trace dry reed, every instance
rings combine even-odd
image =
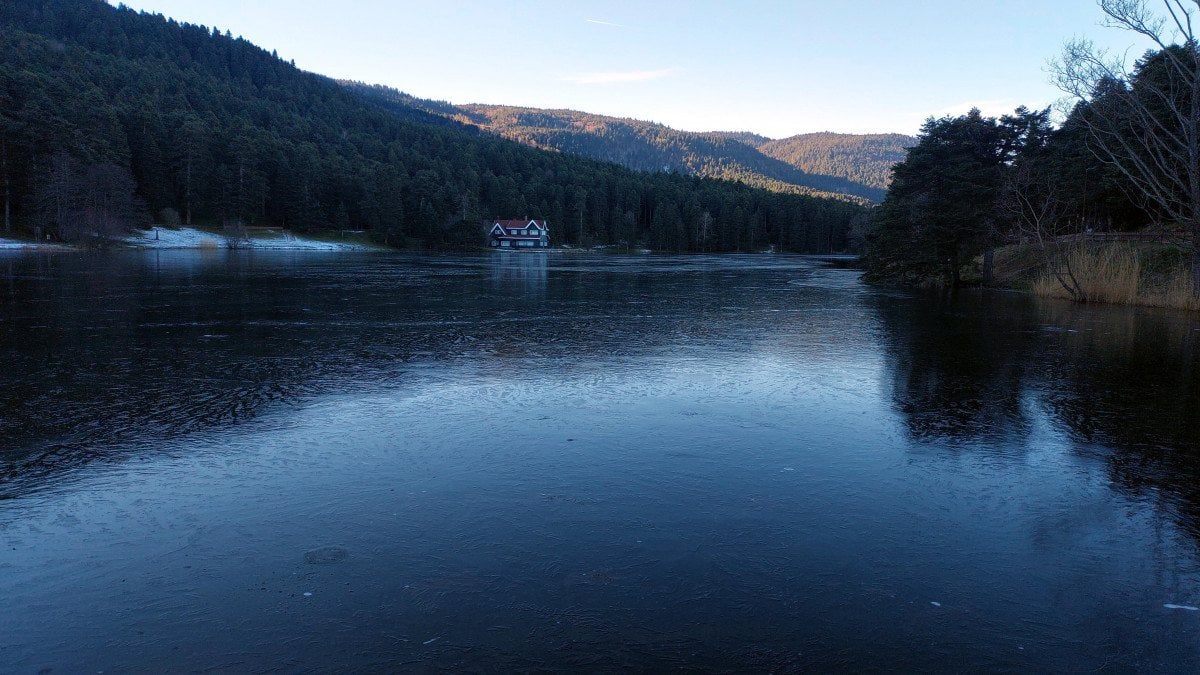
[[[1046,271],[1033,281],[1031,289],[1036,295],[1093,302],[1128,305],[1142,305],[1200,310],[1200,297],[1192,286],[1187,268],[1179,268],[1151,277],[1145,273],[1138,250],[1127,244],[1108,245],[1076,248],[1066,254],[1066,263],[1060,266],[1067,284],[1071,286],[1071,280],[1065,276],[1068,268],[1082,292],[1082,297],[1074,298],[1053,273]]]

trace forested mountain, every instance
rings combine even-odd
[[[485,218],[534,216],[550,220],[556,243],[593,244],[626,242],[671,250],[754,250],[773,244],[792,251],[843,250],[849,221],[862,213],[861,207],[846,202],[763,190],[730,182],[659,172],[639,172],[614,164],[527,147],[391,97],[364,98],[328,78],[303,71],[226,30],[181,23],[96,0],[6,0],[0,4],[0,181],[3,185],[5,229],[72,239],[175,215],[186,223],[272,225],[304,230],[334,227],[368,229],[379,242],[425,246],[478,244],[482,238],[479,223]]]
[[[689,132],[646,121],[605,116],[569,110],[554,110],[478,104],[455,105],[440,101],[422,100],[392,89],[346,81],[345,85],[370,99],[403,104],[472,125],[528,145],[614,162],[637,170],[671,172],[735,180],[771,190],[821,195],[847,195],[874,201],[881,200],[889,183],[891,166],[903,159],[905,150],[915,139],[900,134],[858,135],[823,133],[803,134],[776,141],[750,132]]]
[[[900,134],[855,135],[824,132],[803,134],[777,140],[769,140],[757,146],[760,152],[811,174],[831,176],[880,190],[872,199],[878,199],[890,184],[892,167],[904,160],[907,148],[915,146],[916,138]]]

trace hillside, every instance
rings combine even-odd
[[[95,0],[9,0],[0,4],[0,178],[4,187],[5,230],[69,240],[109,234],[154,221],[200,225],[277,225],[301,231],[332,228],[365,229],[380,243],[420,247],[477,245],[483,240],[479,222],[495,216],[537,216],[557,225],[554,243],[588,244],[635,243],[666,250],[728,251],[761,249],[770,243],[795,252],[844,249],[848,224],[862,209],[846,202],[763,190],[717,180],[635,171],[615,164],[531,148],[399,100],[363,99],[326,77],[304,71],[226,30],[181,23]]]
[[[348,82],[344,84],[367,98],[396,102],[477,127],[524,144],[614,162],[641,171],[673,172],[740,181],[766,189],[824,196],[847,195],[873,201],[881,200],[890,179],[890,167],[902,159],[913,138],[897,134],[859,135],[824,133],[804,134],[776,141],[750,132],[686,132],[651,122],[572,111],[476,104],[454,105],[446,102],[422,100],[394,90]]]
[[[879,200],[891,181],[891,168],[905,159],[907,149],[916,143],[915,137],[899,134],[883,134],[857,135],[823,132],[798,135],[778,140],[768,140],[756,146],[763,154],[786,163],[810,174],[831,176],[880,190],[872,199]]]

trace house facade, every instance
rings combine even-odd
[[[495,220],[489,231],[489,245],[494,248],[510,248],[514,249],[533,248],[547,248],[549,244],[548,226],[545,220]]]

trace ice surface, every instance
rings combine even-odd
[[[306,564],[321,565],[338,563],[345,560],[348,556],[348,551],[344,548],[337,546],[326,546],[307,551],[304,555],[304,560]]]

